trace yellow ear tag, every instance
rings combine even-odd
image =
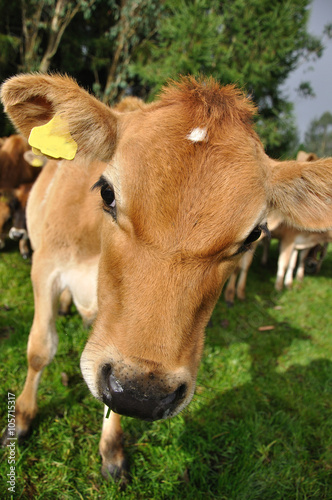
[[[39,149],[32,147],[32,151],[35,155],[39,156],[43,156],[43,154]]]
[[[28,141],[32,147],[35,154],[43,154],[55,158],[61,158],[71,160],[75,157],[77,150],[77,144],[70,135],[69,127],[67,121],[59,115],[55,115],[49,122],[42,126],[34,127],[31,131]]]

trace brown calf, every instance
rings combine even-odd
[[[44,125],[56,115],[61,116],[64,129],[59,125],[54,136],[65,135],[67,143],[77,142],[77,155],[74,161],[48,162],[32,191],[28,206],[28,228],[34,250],[32,273],[35,302],[35,313],[28,344],[28,373],[23,392],[17,400],[16,427],[19,436],[26,433],[37,410],[36,393],[42,371],[55,355],[58,340],[55,327],[58,298],[62,290],[69,289],[81,314],[90,321],[96,316],[92,333],[81,357],[82,373],[93,395],[114,411],[104,420],[100,448],[104,474],[117,474],[125,467],[121,438],[120,414],[152,421],[175,416],[191,401],[195,388],[195,382],[204,342],[204,330],[223,285],[243,254],[264,230],[264,222],[270,209],[278,209],[284,218],[304,228],[319,230],[332,226],[332,159],[312,163],[276,162],[269,159],[251,125],[254,107],[233,85],[222,88],[214,81],[186,78],[164,89],[159,101],[130,112],[116,112],[97,101],[68,77],[33,75],[21,75],[6,82],[2,88],[2,99],[6,110],[16,127],[28,137],[33,127]]]

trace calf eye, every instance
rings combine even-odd
[[[104,202],[105,206],[105,208],[114,209],[116,205],[115,200],[115,196],[114,191],[112,187],[108,185],[103,185],[101,188],[101,196]]]
[[[242,253],[250,249],[251,244],[259,239],[262,233],[262,232],[268,237],[270,237],[270,233],[268,229],[266,224],[262,224],[255,227],[247,237],[235,255]]]
[[[261,226],[256,226],[253,230],[247,237],[243,244],[245,246],[249,245],[255,241],[261,236],[262,230]]]
[[[100,188],[100,192],[103,202],[103,209],[108,213],[116,220],[117,216],[116,209],[116,203],[114,190],[112,186],[108,183],[106,179],[102,176],[92,188],[93,189]]]

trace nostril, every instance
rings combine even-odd
[[[181,384],[175,392],[176,392],[177,396],[177,400],[180,400],[184,398],[187,391],[187,386],[184,382],[183,384]]]
[[[171,404],[173,405],[178,402],[185,397],[185,394],[187,390],[187,388],[186,384],[181,384],[176,390],[167,396],[162,399],[162,404],[166,407]]]
[[[102,388],[102,392],[104,393],[105,391],[108,392],[110,391],[109,384],[109,379],[111,375],[112,371],[112,368],[110,364],[105,364],[102,368],[100,377]]]
[[[160,419],[167,418],[172,415],[175,409],[178,407],[181,400],[184,399],[187,391],[187,384],[181,384],[177,389],[167,396],[161,399],[159,403],[156,405],[152,415],[154,420]]]

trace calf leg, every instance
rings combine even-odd
[[[242,258],[241,263],[241,269],[238,281],[237,288],[237,297],[241,300],[245,300],[246,296],[246,291],[245,293],[247,279],[249,270],[251,266],[257,245],[257,244],[252,245],[252,249],[245,253]]]
[[[283,288],[283,284],[285,275],[295,244],[294,238],[292,237],[290,238],[284,238],[280,243],[280,249],[278,261],[278,265],[277,276],[275,286],[276,290],[281,291]]]
[[[293,281],[294,272],[296,265],[298,257],[298,249],[294,248],[291,255],[287,269],[287,272],[286,272],[284,284],[285,284],[286,288],[290,289],[292,287]]]
[[[300,254],[299,262],[296,274],[296,279],[299,281],[303,281],[304,276],[305,272],[305,262],[309,254],[311,249],[309,248],[301,251]]]
[[[72,302],[72,296],[70,290],[66,287],[62,292],[60,296],[59,305],[59,314],[62,315],[68,315],[70,312],[70,310]]]
[[[226,286],[224,294],[226,302],[229,307],[232,307],[234,303],[235,294],[236,286],[236,282],[240,267],[236,267],[236,268],[230,276]]]
[[[101,437],[99,445],[99,449],[102,459],[102,467],[101,471],[103,476],[107,479],[111,476],[117,478],[124,475],[127,469],[127,466],[123,449],[123,432],[121,427],[120,416],[112,411],[105,405],[104,412],[104,417]],[[106,417],[109,412],[109,417]]]
[[[55,320],[57,311],[58,287],[58,280],[54,270],[43,265],[43,261],[36,251],[34,259],[31,276],[33,285],[35,310],[33,322],[29,337],[27,350],[28,366],[28,371],[23,391],[17,399],[15,411],[16,415],[16,433],[17,437],[23,437],[28,431],[32,420],[35,416],[37,412],[37,391],[40,378],[43,370],[52,360],[56,352],[58,339],[55,327]]]
[[[20,253],[23,258],[24,259],[28,259],[30,255],[30,250],[28,240],[29,242],[28,238],[22,238],[19,242],[19,249]]]
[[[269,254],[270,244],[270,239],[266,238],[263,238],[262,242],[263,246],[263,252],[261,262],[262,266],[267,266]]]
[[[316,274],[319,273],[322,265],[322,263],[325,258],[327,254],[328,247],[328,243],[324,243],[322,246],[319,258],[317,258],[317,261]]]

